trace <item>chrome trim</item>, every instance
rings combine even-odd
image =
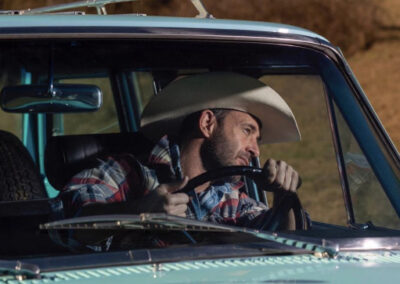
[[[10,274],[15,276],[16,280],[33,279],[40,279],[40,270],[39,266],[36,265],[31,263],[27,263],[19,261],[14,261],[0,260],[0,272],[7,274]]]
[[[220,40],[239,41],[244,40],[248,42],[271,43],[278,43],[297,44],[301,47],[301,44],[311,44],[311,42],[301,40],[273,38],[264,39],[259,37],[254,37],[250,38],[246,36],[231,36],[215,35],[217,36],[209,35],[193,34],[189,36],[185,36],[173,34],[145,34],[137,33],[139,34],[131,33],[61,33],[32,33],[10,34],[2,34],[0,28],[0,40],[5,39],[80,39],[92,38],[99,39],[115,39],[119,38],[124,39],[176,39],[209,40]],[[315,47],[320,47],[317,43]]]
[[[349,240],[337,239],[331,239],[330,241],[339,244],[339,252],[356,251],[361,251],[384,250],[400,250],[400,237],[378,237],[376,238],[353,238]]]
[[[309,45],[321,50],[319,45],[312,46],[314,45],[309,42],[300,40],[292,39],[283,40],[278,38],[270,38],[267,40],[263,40],[260,38],[249,38],[245,36],[219,36],[199,35],[183,36],[172,34],[153,35],[147,34],[112,33],[93,33],[89,34],[81,33],[36,33],[14,34],[0,34],[0,40],[19,39],[17,40],[32,39],[163,39],[168,40],[173,39],[184,40],[182,39],[199,40],[219,40],[236,42],[237,41],[244,41],[257,43],[290,44],[298,46],[307,46]]]
[[[221,30],[197,29],[193,29],[141,27],[122,27],[126,30],[139,30],[142,32],[119,32],[122,28],[120,27],[94,27],[99,31],[93,30],[93,27],[52,27],[51,29],[40,27],[28,27],[32,32],[26,33],[27,28],[0,28],[0,40],[7,39],[17,39],[21,40],[26,39],[86,39],[114,39],[118,38],[125,39],[164,39],[168,40],[172,39],[181,40],[219,40],[236,42],[237,41],[242,41],[258,43],[271,43],[292,44],[298,46],[308,46],[321,51],[323,50],[321,43],[315,38],[311,38],[301,35],[291,35],[289,36],[272,32],[255,32],[243,31]],[[67,30],[83,30],[73,32]],[[60,31],[53,32],[56,28]],[[37,32],[33,29],[42,30]],[[24,31],[19,34],[19,30]],[[62,29],[66,29],[65,33]],[[103,31],[106,29],[110,31]]]
[[[281,236],[295,239],[299,241],[310,242],[323,246],[336,246],[340,256],[340,252],[355,251],[393,250],[400,250],[400,230],[392,230],[378,227],[363,229],[353,229],[340,226],[330,225],[326,226],[326,224],[318,222],[313,222],[313,228],[309,231],[301,231],[286,233],[280,233]],[[335,236],[329,237],[322,237],[325,231],[330,228],[334,230],[340,230],[335,233]],[[319,230],[315,228],[319,226]],[[351,235],[355,235],[352,238]]]

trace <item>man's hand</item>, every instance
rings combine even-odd
[[[287,191],[296,192],[297,188],[299,184],[299,177],[298,172],[294,170],[292,166],[288,165],[285,161],[277,161],[273,159],[268,159],[265,164],[263,170],[266,176],[267,182],[267,187],[272,188],[277,190],[277,192],[281,191]]]
[[[189,196],[184,193],[174,193],[180,190],[186,185],[188,181],[187,176],[181,181],[165,184],[161,184],[154,190],[142,198],[136,201],[134,205],[139,214],[144,212],[151,213],[165,213],[182,217],[186,217],[187,204],[189,201]]]
[[[267,187],[275,189],[274,194],[274,199],[273,203],[274,207],[279,205],[284,195],[289,192],[295,193],[299,185],[299,176],[297,172],[289,165],[283,161],[277,161],[273,159],[268,159],[264,166],[263,170],[266,176],[267,182]],[[295,230],[296,226],[294,214],[293,210],[290,210],[285,218],[278,229]]]

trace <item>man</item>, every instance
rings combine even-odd
[[[130,154],[112,155],[100,160],[98,167],[85,170],[74,177],[67,186],[67,191],[74,191],[71,207],[74,215],[89,215],[94,214],[159,212],[211,222],[261,228],[269,211],[265,205],[250,198],[241,190],[243,183],[238,177],[199,186],[189,195],[180,191],[189,180],[207,171],[226,166],[248,165],[253,157],[258,157],[260,153],[258,143],[293,141],[301,138],[293,115],[289,107],[277,93],[256,79],[243,75],[227,72],[211,72],[203,74],[185,77],[171,83],[155,96],[145,109],[142,116],[142,132],[157,143],[146,162],[141,162]],[[272,187],[278,190],[274,198],[275,202],[284,191],[296,192],[299,182],[298,173],[289,165],[283,161],[269,159],[264,166],[265,180],[264,186]],[[293,228],[293,216],[288,216],[285,228]]]

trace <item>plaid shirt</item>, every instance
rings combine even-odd
[[[182,179],[178,146],[169,142],[167,137],[163,137],[153,149],[145,165],[141,163],[130,154],[122,154],[110,156],[98,160],[98,167],[90,169],[86,169],[74,176],[66,188],[67,192],[72,193],[67,207],[66,217],[79,216],[82,207],[92,203],[101,203],[122,202],[142,197],[151,191],[156,189],[159,184]],[[263,217],[268,210],[267,206],[250,198],[239,189],[243,186],[243,181],[235,184],[226,183],[212,186],[200,193],[191,193],[192,197],[186,213],[187,218],[195,219],[217,223],[243,226],[257,228],[262,224]]]

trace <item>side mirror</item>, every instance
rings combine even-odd
[[[0,96],[0,105],[4,111],[17,113],[57,113],[80,112],[86,112],[95,111],[99,109],[102,103],[102,93],[99,87],[92,85],[68,84],[53,85],[49,90],[49,85],[24,85],[3,87]]]

